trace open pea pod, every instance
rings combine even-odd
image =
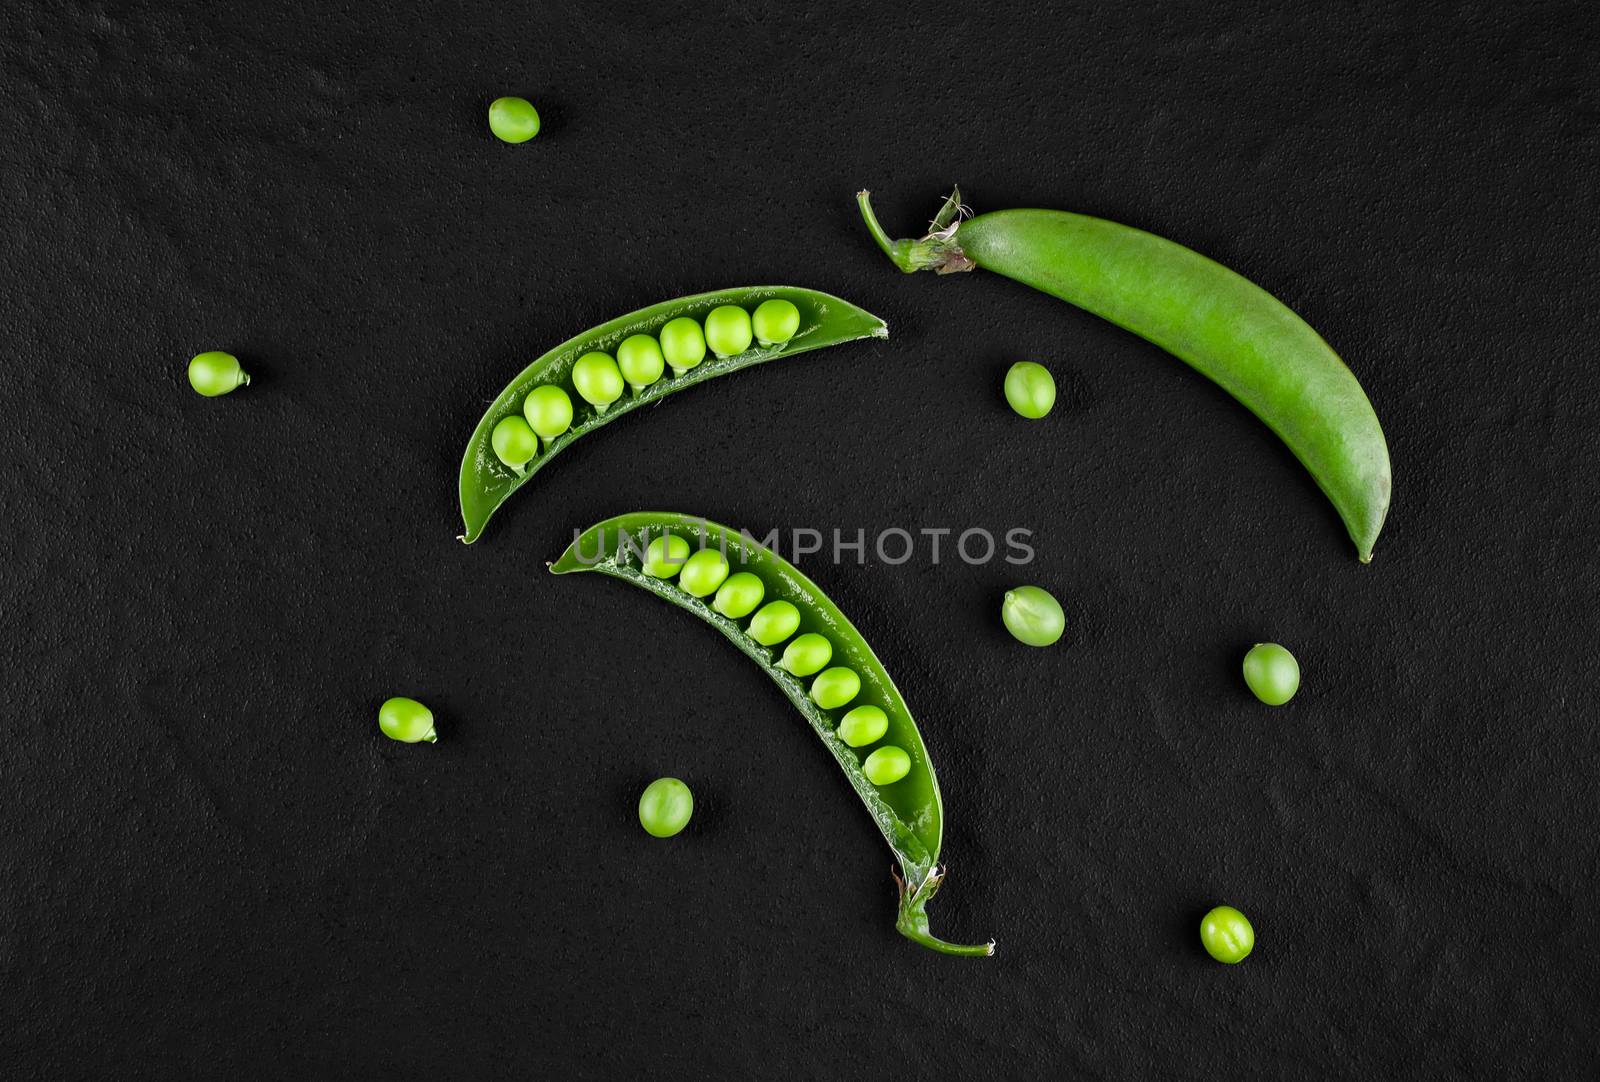
[[[692,516],[663,512],[640,512],[610,518],[587,528],[549,568],[554,574],[597,571],[640,587],[711,624],[767,673],[806,720],[840,767],[893,850],[900,867],[897,929],[908,938],[947,955],[992,955],[994,944],[957,945],[931,935],[926,908],[945,875],[939,864],[943,821],[942,801],[931,759],[906,703],[884,667],[852,623],[824,593],[794,566],[744,533]],[[847,668],[859,677],[859,689],[842,701],[818,690],[833,668],[803,680],[784,665],[785,643],[820,635],[832,646],[828,665]],[[839,736],[841,717],[859,707],[877,708],[881,734],[852,746]],[[755,576],[760,607],[748,612],[751,579],[740,579],[748,603],[736,607],[724,603],[724,590],[710,591],[742,572]],[[772,602],[785,602],[797,611],[780,638],[754,630]],[[905,773],[891,781],[869,778],[871,756],[881,751]],[[707,558],[711,575],[697,574],[693,585],[680,581],[679,568],[691,568],[703,552],[719,554],[723,559]],[[686,541],[674,563],[661,549],[663,537]]]
[[[750,286],[715,291],[672,300],[629,313],[584,332],[542,355],[516,376],[487,409],[467,444],[460,471],[459,492],[464,531],[460,539],[469,544],[477,539],[496,510],[566,446],[617,417],[653,403],[670,394],[721,375],[775,359],[867,337],[887,338],[887,326],[881,318],[828,293],[791,286]],[[703,361],[683,371],[668,370],[657,379],[601,409],[589,404],[576,392],[572,371],[579,358],[594,352],[615,354],[619,345],[633,336],[658,336],[670,322],[684,317],[701,323],[715,310],[729,305],[749,311],[770,300],[788,301],[798,311],[798,323],[783,341],[766,343],[754,340],[747,349],[729,356],[706,355]],[[496,453],[492,440],[496,426],[505,419],[520,416],[529,391],[546,386],[559,387],[574,403],[570,427],[546,441],[542,450],[519,469],[507,465]]]

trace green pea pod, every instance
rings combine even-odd
[[[644,589],[711,624],[764,670],[803,715],[835,759],[893,850],[901,871],[895,875],[900,888],[897,929],[908,938],[943,954],[990,955],[995,944],[968,946],[949,943],[930,934],[926,909],[945,875],[938,863],[942,838],[943,806],[931,760],[915,723],[898,689],[856,628],[811,580],[788,562],[744,533],[695,517],[663,512],[640,512],[610,518],[586,529],[549,569],[556,574],[595,570]],[[765,585],[765,601],[786,600],[802,614],[796,634],[816,633],[827,637],[834,647],[832,665],[850,667],[860,678],[860,692],[847,706],[875,705],[886,713],[889,726],[880,743],[905,750],[911,761],[911,771],[903,778],[885,786],[873,785],[860,767],[869,749],[854,750],[836,735],[836,728],[846,709],[823,710],[808,693],[809,681],[796,678],[776,663],[784,651],[781,643],[769,648],[752,639],[742,622],[723,616],[706,602],[681,589],[674,580],[645,573],[643,553],[651,540],[665,535],[683,538],[693,547],[722,551],[733,571],[754,573]]]
[[[1272,428],[1304,465],[1338,511],[1363,562],[1369,562],[1391,501],[1391,469],[1386,441],[1374,410],[1354,375],[1322,338],[1290,309],[1249,280],[1183,246],[1143,231],[1093,217],[1059,211],[1026,209],[1000,211],[965,219],[957,190],[948,199],[921,240],[891,240],[874,217],[867,191],[858,193],[859,208],[875,240],[896,265],[908,273],[929,268],[943,274],[983,267],[1058,297],[1146,338],[1216,382]]]
[[[460,469],[459,492],[464,531],[460,539],[468,544],[479,538],[492,514],[549,460],[574,441],[619,416],[655,402],[665,396],[708,379],[771,360],[867,337],[887,338],[885,321],[835,296],[813,290],[787,286],[754,286],[721,290],[668,301],[624,315],[584,332],[541,356],[512,380],[487,409],[468,443]],[[655,336],[672,320],[684,317],[701,322],[715,309],[728,304],[752,310],[764,301],[776,299],[793,303],[799,313],[799,326],[786,341],[765,345],[757,343],[735,356],[712,356],[681,373],[670,373],[602,410],[584,405],[572,382],[572,370],[578,358],[595,351],[614,354],[619,343],[633,335]],[[568,392],[577,407],[570,428],[548,441],[544,450],[519,471],[499,460],[491,443],[496,424],[518,414],[529,390],[551,384]]]

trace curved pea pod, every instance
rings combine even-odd
[[[1003,210],[966,219],[956,190],[933,221],[933,231],[919,240],[891,240],[874,217],[868,192],[857,193],[861,213],[878,246],[906,273],[927,269],[943,274],[983,267],[1063,299],[1147,339],[1217,383],[1267,424],[1299,459],[1338,511],[1363,563],[1369,562],[1391,502],[1391,466],[1385,437],[1371,404],[1353,373],[1327,343],[1287,306],[1239,274],[1183,246],[1138,229],[1081,214],[1037,209]]]
[[[464,531],[460,539],[467,544],[478,539],[495,511],[567,445],[617,418],[685,388],[728,373],[787,356],[865,338],[887,338],[885,321],[839,298],[823,292],[791,286],[752,286],[721,290],[668,301],[624,315],[586,331],[542,355],[512,380],[483,415],[466,447],[460,471],[459,494]],[[655,336],[670,321],[684,316],[703,323],[708,314],[725,304],[752,310],[770,298],[792,302],[801,316],[793,336],[782,342],[759,344],[732,356],[707,356],[703,362],[678,374],[667,373],[633,395],[626,395],[602,410],[584,404],[572,383],[572,369],[579,358],[592,351],[615,355],[618,345],[633,334]],[[548,384],[567,390],[577,409],[569,429],[549,440],[545,449],[518,471],[496,457],[491,443],[494,428],[501,420],[518,414],[529,391]]]
[[[896,928],[909,939],[945,954],[990,955],[995,944],[957,945],[931,935],[926,908],[944,878],[939,864],[944,816],[938,783],[925,743],[900,692],[861,634],[819,587],[787,561],[742,532],[695,517],[665,512],[640,512],[609,518],[586,529],[550,567],[551,573],[599,572],[644,589],[711,624],[767,674],[806,720],[837,763],[887,841],[898,861],[899,907]],[[665,535],[684,538],[696,549],[713,547],[724,553],[734,572],[754,573],[766,586],[766,599],[791,602],[803,615],[796,634],[823,634],[834,646],[832,665],[848,667],[860,676],[860,689],[848,706],[873,705],[883,710],[889,722],[879,745],[901,748],[910,759],[910,772],[891,784],[873,785],[861,768],[870,748],[852,749],[835,732],[845,710],[826,711],[809,696],[810,679],[797,678],[778,665],[783,645],[764,646],[747,633],[744,621],[727,618],[670,579],[652,577],[643,571],[643,553],[650,541]]]

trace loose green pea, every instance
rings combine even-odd
[[[531,390],[523,403],[523,411],[529,424],[546,444],[567,431],[571,426],[573,415],[571,399],[561,387],[546,384]]]
[[[1030,419],[1041,419],[1049,413],[1056,401],[1056,385],[1049,371],[1043,366],[1033,362],[1019,362],[1012,365],[1005,376],[1004,393],[1013,410],[1022,417]]]
[[[683,565],[679,577],[679,585],[686,592],[698,598],[703,598],[715,592],[729,575],[729,563],[718,548],[706,548],[694,552]]]
[[[1019,586],[1005,593],[1002,608],[1002,618],[1008,630],[1018,641],[1031,646],[1042,647],[1051,645],[1061,638],[1065,625],[1065,617],[1061,605],[1050,593],[1036,586]]]
[[[756,309],[752,318],[752,329],[757,340],[763,345],[781,344],[792,338],[798,330],[801,316],[798,309],[791,301],[774,298],[762,302]]]
[[[508,96],[499,98],[491,103],[488,114],[489,125],[493,134],[504,142],[512,144],[524,143],[537,135],[540,129],[539,113],[529,101],[520,97]]]
[[[572,374],[573,383],[580,396],[602,413],[621,396],[624,390],[624,380],[616,362],[610,355],[602,352],[591,352],[583,355],[575,362]]]
[[[766,604],[755,613],[747,630],[750,637],[762,645],[771,647],[789,638],[799,627],[801,616],[798,609],[788,601],[776,600]]]
[[[667,323],[662,329],[659,336],[662,354],[675,373],[681,375],[701,363],[705,356],[707,346],[700,323],[689,317],[679,317]]]
[[[717,591],[711,606],[718,612],[731,619],[741,619],[753,612],[763,599],[766,587],[760,578],[749,572],[739,572],[730,576]]]
[[[852,709],[841,719],[838,729],[838,736],[849,746],[858,748],[877,742],[886,734],[889,723],[887,713],[875,705],[865,704]]]
[[[423,704],[413,699],[404,697],[392,697],[383,702],[379,709],[378,720],[381,731],[391,739],[402,743],[437,742],[433,713]]]
[[[872,752],[862,764],[862,771],[873,784],[880,786],[886,786],[902,779],[910,772],[911,760],[907,752],[897,746],[885,745]]]
[[[639,800],[638,813],[641,825],[647,833],[658,838],[672,837],[682,831],[693,814],[693,798],[691,790],[682,780],[665,776],[652,782],[644,790]]]
[[[665,362],[659,343],[651,336],[641,334],[628,337],[618,346],[616,359],[620,370],[635,394],[659,380],[664,372]]]
[[[203,397],[214,397],[224,395],[250,382],[250,377],[242,369],[234,355],[221,351],[207,351],[194,356],[188,366],[188,378],[192,388]]]
[[[491,434],[491,446],[496,456],[507,466],[520,473],[538,451],[539,441],[533,430],[521,416],[511,414],[497,423]]]
[[[690,556],[690,545],[687,540],[676,535],[669,534],[652,540],[647,547],[643,568],[645,574],[655,578],[668,579],[679,573]]]
[[[706,318],[704,332],[706,343],[718,357],[734,356],[749,349],[753,335],[751,317],[742,307],[725,305],[713,309]]]
[[[1275,643],[1262,643],[1254,646],[1246,654],[1243,663],[1243,673],[1246,683],[1261,702],[1273,706],[1285,705],[1296,693],[1300,683],[1300,669],[1294,656],[1284,647]]]
[[[861,689],[861,678],[855,671],[847,667],[835,666],[824,670],[817,676],[810,689],[810,696],[815,703],[824,709],[838,709],[852,701]]]
[[[831,642],[825,637],[816,633],[808,633],[797,637],[786,649],[778,665],[795,676],[802,677],[813,675],[825,667],[832,658],[833,650]]]
[[[1254,946],[1255,938],[1252,925],[1242,912],[1230,906],[1218,906],[1209,911],[1202,920],[1200,931],[1202,945],[1215,960],[1228,964],[1237,964],[1250,954]]]

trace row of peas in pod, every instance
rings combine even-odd
[[[786,642],[776,666],[798,678],[813,678],[808,693],[815,704],[827,711],[845,710],[861,692],[861,675],[847,666],[831,665],[834,647],[826,636],[812,632],[795,635],[802,622],[802,612],[787,600],[766,600],[766,585],[759,576],[747,571],[733,572],[724,553],[713,547],[692,551],[688,539],[670,534],[651,540],[645,551],[643,573],[661,580],[676,578],[678,587],[695,598],[706,599],[714,611],[736,622],[748,619],[744,632],[759,644],[773,650]],[[836,719],[836,735],[847,745],[858,750],[881,742],[889,729],[887,712],[873,704],[858,704]],[[882,743],[867,754],[860,767],[870,782],[881,787],[900,781],[911,771],[911,757],[902,747]]]
[[[764,301],[751,313],[736,305],[723,305],[708,312],[703,323],[685,315],[666,322],[657,335],[635,334],[619,343],[615,356],[598,350],[582,354],[575,362],[570,376],[574,390],[598,413],[603,413],[622,396],[626,384],[635,396],[660,380],[670,365],[674,376],[681,377],[705,361],[708,350],[720,358],[745,353],[755,341],[764,346],[780,345],[790,340],[800,328],[800,311],[791,301],[775,298]],[[572,400],[563,387],[548,383],[533,388],[524,399],[521,416],[504,417],[491,432],[491,446],[500,462],[520,473],[539,451],[541,439],[545,446],[569,430],[575,417]]]

